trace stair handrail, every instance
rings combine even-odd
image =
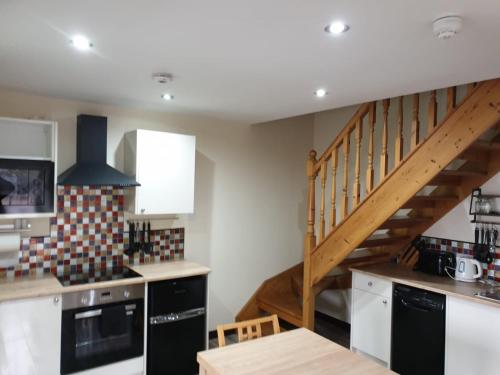
[[[325,214],[327,210],[325,191],[329,162],[332,180],[329,215],[329,232],[347,218],[358,205],[362,202],[360,185],[361,163],[361,149],[363,122],[368,116],[369,124],[368,158],[366,176],[366,194],[362,200],[366,199],[376,186],[380,185],[389,174],[404,160],[452,113],[457,106],[457,87],[444,88],[446,92],[446,107],[445,118],[437,122],[437,90],[430,91],[427,119],[427,136],[420,139],[420,93],[368,102],[360,105],[344,127],[317,160],[315,150],[310,151],[307,163],[308,190],[306,247],[312,252],[323,241],[327,234]],[[397,100],[397,124],[395,142],[395,161],[391,172],[388,167],[389,106],[393,100]],[[376,124],[376,110],[378,101],[382,103],[382,145],[380,155],[380,166],[379,180],[375,185],[374,176],[375,153],[374,142],[374,132]],[[403,101],[405,97],[412,97],[411,134],[409,152],[403,156],[403,123],[404,119],[403,108]],[[338,152],[340,148],[343,153],[343,175],[341,181],[341,197],[337,197],[337,186]],[[319,230],[316,238],[316,179],[320,178]],[[354,173],[350,178],[350,148],[352,133],[354,133],[355,160]],[[467,93],[461,102],[471,95],[478,87],[477,82],[466,85]],[[349,178],[353,179],[352,203],[349,211]],[[337,222],[337,205],[340,205],[339,219]],[[318,236],[319,242],[315,242]]]
[[[330,160],[333,151],[341,145],[346,135],[350,134],[354,130],[357,123],[359,119],[364,118],[371,108],[376,102],[368,102],[360,105],[360,106],[352,116],[349,120],[346,125],[343,129],[334,139],[331,143],[322,154],[315,162],[314,169],[315,173],[318,173],[321,167],[322,162]]]

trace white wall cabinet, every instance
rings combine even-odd
[[[61,332],[61,322],[62,316],[61,295],[29,299],[0,302],[0,375],[54,375],[60,373]]]
[[[500,308],[459,298],[447,296],[446,329],[445,372],[451,375],[467,375],[472,374],[491,375],[499,373],[498,360],[500,356]]]
[[[379,360],[386,366],[390,366],[391,325],[392,297],[392,283],[378,278],[355,272],[353,272],[352,306],[351,325],[351,350],[359,352]]]
[[[127,211],[137,215],[151,215],[172,214],[193,213],[194,209],[195,152],[196,148],[196,141],[194,136],[146,130],[138,130],[125,134],[125,172],[134,177],[142,186],[127,191],[126,202]]]

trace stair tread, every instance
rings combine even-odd
[[[438,174],[440,175],[453,176],[461,176],[459,177],[466,176],[483,176],[487,174],[487,172],[483,171],[478,171],[458,170],[443,170]]]
[[[389,252],[378,253],[374,253],[367,250],[359,250],[352,253],[338,266],[343,268],[333,268],[339,273],[326,275],[319,283],[315,285],[316,294],[320,294],[323,290],[332,289],[345,289],[351,287],[351,272],[347,270],[347,267],[365,266],[389,261]],[[293,289],[298,296],[302,296],[303,282],[303,274],[293,274],[292,279]],[[350,280],[345,280],[347,276]]]
[[[432,217],[392,217],[392,218],[388,220],[379,227],[380,229],[403,228],[410,226],[414,224],[418,224],[426,222],[432,220]]]
[[[410,237],[405,234],[392,234],[386,233],[388,234],[381,234],[373,235],[368,238],[364,241],[363,241],[359,247],[359,248],[381,246],[386,244],[390,244],[404,239],[408,239]]]
[[[269,313],[278,315],[280,319],[282,319],[296,326],[300,326],[302,322],[302,308],[295,294],[291,291],[288,293],[283,293],[279,291],[273,291],[264,295],[258,296],[257,301],[259,308]]]
[[[496,141],[491,142],[489,141],[476,141],[470,146],[474,148],[475,148],[491,150],[500,150],[500,142]]]
[[[450,200],[454,200],[458,199],[458,195],[453,195],[449,194],[451,195],[433,195],[427,196],[429,195],[415,196],[413,197],[409,200],[432,201],[437,201],[441,200],[443,201]]]

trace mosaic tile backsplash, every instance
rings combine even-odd
[[[139,252],[130,257],[123,253],[128,246],[128,234],[125,230],[124,209],[124,189],[110,186],[100,187],[85,186],[81,187],[69,186],[59,186],[57,193],[57,216],[50,219],[50,236],[25,238],[21,240],[18,265],[5,269],[0,268],[0,278],[10,278],[47,273],[52,273],[58,276],[79,273],[98,274],[110,268],[131,264],[139,264],[172,260],[184,258],[184,228],[151,231],[151,242],[155,245],[150,255]]]
[[[474,243],[454,240],[422,236],[421,238],[425,240],[429,249],[445,252],[451,252],[455,254],[464,254],[474,256]],[[492,264],[483,263],[483,276],[500,282],[500,248],[497,247],[495,257]]]

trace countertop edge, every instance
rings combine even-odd
[[[493,302],[476,296],[463,293],[459,293],[442,288],[436,287],[429,285],[425,282],[421,282],[416,280],[410,280],[402,278],[389,275],[384,275],[383,273],[371,271],[366,269],[354,267],[349,267],[350,272],[357,272],[377,277],[382,278],[389,281],[409,286],[426,290],[433,292],[464,299],[473,302],[495,307],[500,309],[500,303]]]
[[[145,282],[153,282],[158,281],[169,280],[178,278],[189,277],[207,275],[212,271],[209,270],[207,271],[201,272],[197,272],[178,274],[170,275],[167,277],[157,276],[148,276],[150,277],[142,276],[142,277]]]
[[[39,278],[33,277],[27,277],[11,280],[4,280],[0,281],[0,303],[5,302],[33,298],[62,295],[75,292],[93,289],[100,289],[113,287],[123,285],[131,285],[187,277],[210,274],[211,270],[207,267],[193,262],[176,261],[170,262],[155,263],[131,266],[128,267],[141,274],[140,277],[125,279],[100,282],[89,284],[77,285],[64,287],[59,282],[56,276],[52,274],[46,274]],[[172,267],[182,262],[181,266],[185,268],[178,271],[166,270],[161,275],[161,271],[156,271],[154,275],[148,276],[146,272],[141,272],[141,268],[147,267],[152,265],[158,268],[162,266]],[[3,290],[6,286],[11,290],[7,291]]]

